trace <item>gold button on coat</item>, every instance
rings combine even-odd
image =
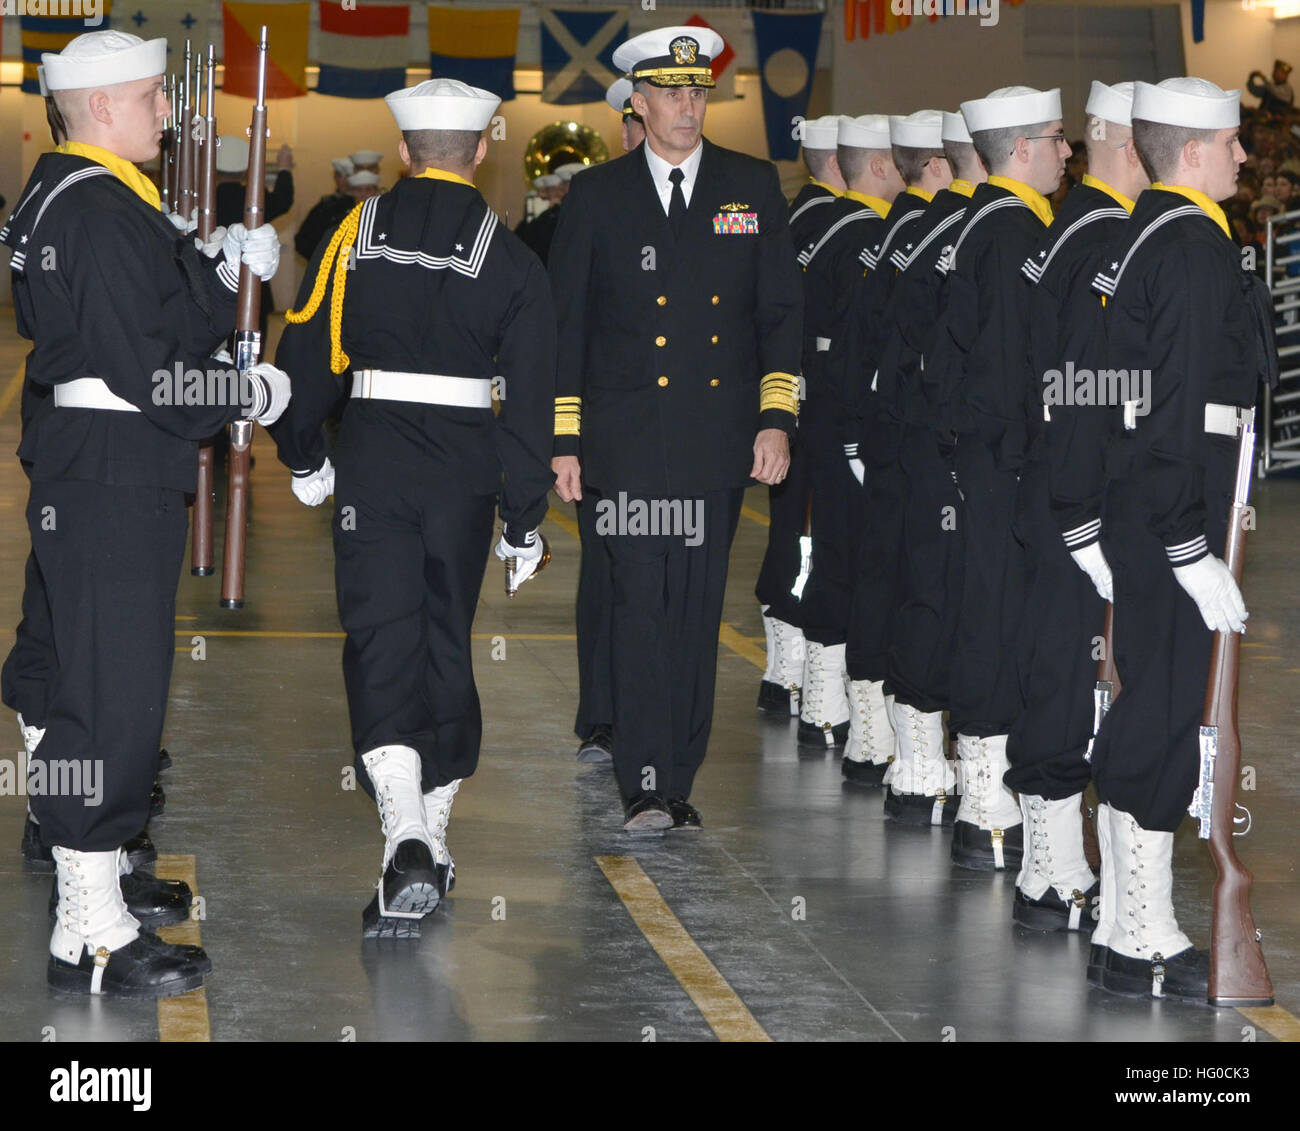
[[[715,334],[711,338],[711,343],[716,345],[719,340],[719,336]]]
[[[716,387],[720,385],[720,380],[716,377],[710,380],[710,386]]]
[[[657,297],[656,301],[658,305],[662,306],[666,305],[667,301],[667,296],[661,295]]]
[[[669,378],[666,376],[660,376],[658,379],[658,383],[660,387],[666,387],[669,383]]]
[[[720,300],[718,295],[712,295],[711,301],[714,306],[718,305]]]
[[[655,342],[656,346],[661,347],[665,346],[667,340],[665,336],[661,335],[655,338]]]

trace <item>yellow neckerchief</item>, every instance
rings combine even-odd
[[[850,189],[845,190],[844,197],[866,205],[878,213],[883,218],[887,218],[891,205],[882,199]]]
[[[917,196],[927,202],[932,202],[934,194],[926,191],[917,186],[907,186],[906,192]]]
[[[413,175],[417,178],[424,178],[451,182],[477,188],[472,182],[458,175],[436,167],[428,167],[420,173]]]
[[[813,177],[809,178],[810,183],[827,191],[836,197],[844,196],[844,190],[834,188],[834,187]]]
[[[1083,184],[1096,189],[1108,195],[1124,208],[1130,215],[1133,211],[1136,203],[1105,182],[1094,176],[1086,173],[1081,180]]]
[[[1182,195],[1203,209],[1228,237],[1232,238],[1225,214],[1221,207],[1211,200],[1203,193],[1187,186],[1166,184],[1159,182],[1155,182],[1151,185],[1152,189],[1170,192]]]
[[[972,196],[975,187],[973,183],[968,180],[961,178],[956,178],[948,185],[949,190],[969,198]]]
[[[1025,202],[1045,226],[1051,225],[1053,215],[1050,203],[1046,197],[1019,180],[999,175],[991,175],[988,179],[988,183],[1012,193]]]
[[[104,166],[146,203],[156,210],[160,210],[160,194],[158,188],[133,164],[103,148],[78,141],[67,141],[57,147],[56,152],[83,157]]]

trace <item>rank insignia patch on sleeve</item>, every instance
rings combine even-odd
[[[758,212],[728,211],[724,210],[717,213],[713,218],[713,226],[715,234],[759,234]]]

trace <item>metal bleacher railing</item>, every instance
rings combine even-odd
[[[1266,257],[1266,275],[1273,301],[1275,332],[1278,344],[1280,379],[1276,390],[1266,390],[1264,400],[1264,427],[1260,430],[1262,443],[1259,455],[1259,472],[1262,476],[1300,466],[1300,245],[1300,213],[1300,209],[1273,216],[1267,222]]]

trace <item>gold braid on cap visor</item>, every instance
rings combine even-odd
[[[712,88],[716,85],[711,70],[706,67],[659,67],[642,70],[634,70],[631,76],[634,81],[648,81],[657,86],[696,86]]]

